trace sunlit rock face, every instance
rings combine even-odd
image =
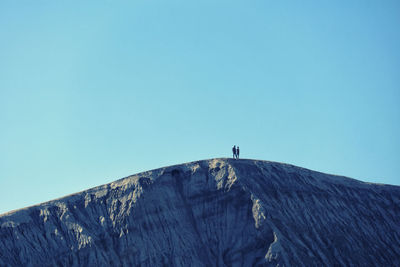
[[[285,164],[252,160],[212,159],[163,168],[135,175],[101,186],[35,206],[0,215],[0,266],[279,266],[400,266],[400,187],[365,183],[348,178],[325,174]]]

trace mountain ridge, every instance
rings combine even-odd
[[[121,178],[116,181],[46,202],[0,215],[0,265],[10,266],[30,264],[34,266],[45,265],[71,266],[78,265],[141,265],[145,266],[166,264],[175,266],[194,265],[202,266],[305,265],[393,264],[399,264],[400,245],[400,187],[362,182],[351,178],[318,172],[288,164],[259,160],[218,158],[191,162],[156,169]]]
[[[93,190],[121,180],[127,179],[134,176],[151,172],[156,171],[160,169],[171,168],[178,166],[203,162],[211,161],[215,160],[248,161],[269,163],[278,164],[294,167],[300,169],[306,170],[327,175],[334,177],[337,177],[354,180],[362,183],[375,185],[386,186],[391,186],[400,187],[400,186],[396,185],[381,183],[367,182],[357,179],[343,175],[328,173],[307,168],[288,163],[272,161],[267,160],[251,159],[243,158],[245,159],[235,159],[223,157],[219,158],[213,158],[201,160],[197,160],[183,163],[170,165],[149,170],[140,172],[120,178],[114,181],[103,184],[79,191],[72,193],[66,195],[61,197],[45,201],[39,203],[24,207],[11,210],[5,212],[0,214],[0,217],[5,216],[20,210],[31,208],[51,202],[66,198],[78,194],[85,192],[89,190]]]

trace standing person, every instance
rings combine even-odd
[[[239,159],[239,152],[240,154],[239,145],[236,150],[236,158]]]
[[[236,156],[236,146],[234,145],[233,149],[232,147],[233,157],[235,160]]]

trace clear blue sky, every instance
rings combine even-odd
[[[283,162],[324,172],[343,175],[370,182],[400,185],[400,1],[272,1],[266,0],[244,1],[174,1],[148,0],[128,1],[26,1],[2,0],[0,7],[0,213],[49,200],[105,183],[145,170],[202,159],[231,156],[231,146],[240,145],[242,157]]]

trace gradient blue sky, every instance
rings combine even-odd
[[[233,144],[240,145],[242,157],[284,162],[324,172],[343,175],[370,182],[400,184],[400,1],[234,1],[175,1],[52,1],[28,1],[1,0],[0,8],[0,213],[49,200],[105,183],[139,172],[168,165],[215,157],[230,157]]]

